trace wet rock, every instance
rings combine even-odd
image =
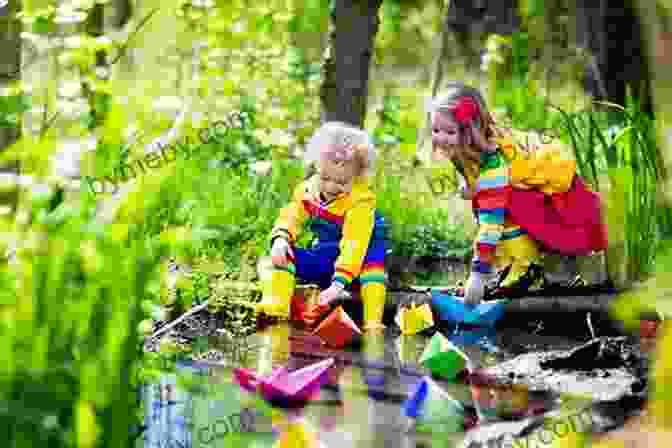
[[[641,379],[641,378],[631,384],[631,390],[633,394],[641,394],[641,393],[646,391],[647,386],[647,382],[643,379]]]
[[[546,390],[562,394],[568,392],[575,394],[591,396],[596,400],[614,400],[631,393],[631,384],[639,379],[622,366],[618,368],[608,370],[608,376],[598,375],[593,371],[579,370],[542,368],[549,361],[556,359],[562,359],[562,352],[542,352],[525,354],[483,370],[485,374],[501,377],[508,376],[509,372],[517,373],[515,383],[527,385],[531,391],[541,391]]]
[[[625,348],[626,338],[622,337],[616,338],[608,338],[597,338],[571,350],[565,355],[549,360],[540,363],[542,369],[567,370],[587,371],[599,368],[604,369],[611,369],[625,366],[630,360],[629,352]]]
[[[617,400],[596,402],[590,407],[595,432],[606,432],[623,426],[629,417],[639,414],[643,408],[645,403],[645,398],[629,394],[622,397]]]

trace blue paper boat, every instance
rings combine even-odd
[[[462,323],[486,327],[492,327],[503,315],[505,310],[505,306],[510,300],[503,299],[488,301],[475,306],[465,305],[463,299],[451,293],[447,293],[440,290],[431,290],[431,301],[441,320],[456,323]]]

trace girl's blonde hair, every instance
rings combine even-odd
[[[467,97],[472,99],[478,105],[480,113],[473,123],[474,127],[480,130],[485,139],[488,140],[499,134],[495,126],[495,122],[488,109],[486,102],[478,89],[457,81],[449,82],[445,92],[432,101],[430,108],[430,112],[432,115],[437,112],[453,115],[452,110],[462,98]]]
[[[375,147],[371,138],[366,131],[343,122],[332,121],[324,124],[317,129],[306,145],[304,160],[309,165],[318,165],[323,155],[333,159],[356,162],[357,170],[356,176],[369,176],[374,174],[376,154]]]
[[[478,130],[484,141],[489,142],[495,137],[501,136],[501,132],[497,129],[494,119],[488,110],[486,102],[478,89],[457,81],[449,82],[445,92],[432,101],[429,110],[432,116],[436,113],[448,114],[460,126],[460,138],[462,149],[454,154],[452,161],[458,171],[465,179],[470,188],[473,188],[480,168],[480,152],[473,151],[474,141],[471,145],[467,145],[466,129],[456,118],[453,110],[465,97],[471,99],[478,107],[479,112],[472,122],[472,126]]]

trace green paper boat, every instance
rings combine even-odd
[[[445,337],[441,333],[437,332],[429,341],[419,361],[421,365],[427,368],[434,374],[448,380],[452,380],[456,378],[458,374],[466,368],[469,361],[468,357],[454,344]]]

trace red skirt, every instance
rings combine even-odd
[[[600,251],[607,248],[607,230],[604,223],[600,198],[598,194],[589,190],[580,176],[575,176],[571,190],[564,193],[545,194],[541,191],[512,188],[510,192],[509,213],[512,222],[526,230],[530,237],[544,246],[548,250],[555,251],[565,255],[587,255],[594,251]]]

